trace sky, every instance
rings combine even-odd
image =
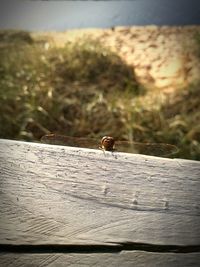
[[[26,0],[0,0],[0,29],[18,29],[40,31],[51,31],[49,30],[62,31],[67,29],[82,28],[106,28],[114,26],[139,25],[148,25],[152,24],[161,25],[189,25],[196,24],[200,25],[200,0],[143,0],[121,1],[48,1]]]

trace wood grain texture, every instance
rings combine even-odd
[[[75,253],[69,254],[53,254],[55,253],[47,254],[0,254],[0,266],[7,267],[12,267],[10,266],[19,267],[23,266],[28,267],[46,267],[44,266],[53,267],[67,267],[76,266],[80,267],[84,266],[94,266],[103,267],[107,266],[112,267],[116,267],[120,266],[125,267],[131,267],[135,266],[140,267],[161,267],[175,267],[179,266],[184,267],[195,267],[199,266],[200,260],[200,253],[184,254],[179,254],[167,253],[165,254],[157,253],[137,252],[126,251],[121,253],[113,254],[104,253],[100,254],[79,254]]]
[[[94,244],[113,245],[133,242],[161,245],[200,245],[200,195],[199,191],[200,181],[200,162],[177,159],[170,159],[130,154],[105,152],[95,150],[30,143],[5,140],[0,140],[0,244]]]

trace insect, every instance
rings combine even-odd
[[[79,137],[73,137],[56,134],[46,134],[48,135],[44,135],[41,139],[41,142],[46,143],[57,145],[64,145],[77,147],[97,149],[99,148],[103,150],[104,151],[109,151],[113,152],[114,151],[130,153],[136,153],[148,155],[159,156],[168,156],[177,152],[178,148],[174,145],[162,143],[143,143],[124,141],[115,141],[114,137],[109,136],[105,136],[101,139],[100,143],[98,139]]]

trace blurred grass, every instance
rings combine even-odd
[[[200,118],[200,94],[199,85],[192,85],[188,88],[180,89],[170,96],[166,96],[162,92],[154,91],[148,91],[136,82],[132,66],[128,66],[118,55],[112,52],[97,41],[92,39],[81,38],[74,42],[69,42],[62,48],[56,48],[46,41],[34,40],[28,32],[0,31],[0,138],[6,138],[32,141],[40,140],[41,136],[50,132],[55,132],[72,136],[81,136],[100,137],[107,134],[123,140],[134,140],[144,142],[164,142],[174,144],[181,148],[177,157],[200,160],[200,128],[199,124]]]

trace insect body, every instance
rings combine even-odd
[[[109,136],[104,136],[101,140],[101,144],[100,148],[107,151],[114,151],[115,141],[113,137]]]

